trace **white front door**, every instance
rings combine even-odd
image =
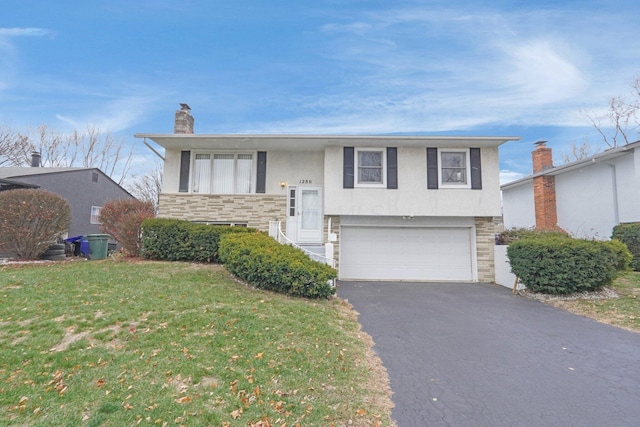
[[[289,193],[290,197],[289,214],[287,224],[288,237],[296,243],[318,243],[322,242],[322,227],[323,223],[322,202],[322,187],[289,187]]]

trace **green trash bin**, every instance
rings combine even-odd
[[[85,236],[89,243],[89,254],[88,258],[92,260],[98,260],[105,259],[107,256],[108,243],[109,235],[105,234],[89,234]]]

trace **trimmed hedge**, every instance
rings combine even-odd
[[[495,244],[498,245],[508,245],[514,242],[525,238],[530,239],[530,238],[569,237],[569,235],[563,231],[537,230],[533,228],[510,228],[496,235]]]
[[[514,274],[532,291],[551,294],[567,294],[586,291],[598,290],[611,283],[618,273],[617,268],[624,269],[625,263],[624,248],[614,242],[603,242],[591,240],[584,240],[553,236],[552,237],[517,240],[508,247],[507,254]]]
[[[640,271],[640,222],[633,223],[626,223],[617,225],[613,229],[612,239],[618,239],[626,245],[633,256],[633,260],[631,262],[631,268],[636,271]]]
[[[312,260],[300,250],[288,245],[282,245],[273,239],[262,233],[246,233],[244,234],[226,234],[221,237],[219,251],[220,259],[231,273],[258,288],[278,292],[297,297],[316,298],[327,298],[336,292],[330,281],[337,277],[336,270],[326,265]]]
[[[142,248],[141,255],[147,259],[171,261],[190,261],[214,263],[219,263],[218,248],[221,235],[231,233],[254,233],[255,229],[243,227],[237,227],[197,224],[184,220],[164,219],[156,218],[143,221],[142,226]]]
[[[621,272],[630,270],[632,264],[633,256],[626,244],[619,240],[614,238],[613,240],[601,242],[610,252],[610,260],[613,266],[617,271]]]

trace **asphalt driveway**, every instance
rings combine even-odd
[[[376,344],[375,348],[389,374],[395,407],[392,414],[399,427],[456,426],[640,426],[640,335],[598,323],[513,294],[506,288],[493,285],[448,283],[444,284],[371,282],[343,282],[338,285],[338,296],[348,300],[360,314],[360,323]]]

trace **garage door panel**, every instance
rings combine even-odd
[[[473,280],[471,251],[470,228],[458,227],[454,228],[367,227],[343,226],[341,233],[341,243],[340,278],[345,279],[384,280]]]

